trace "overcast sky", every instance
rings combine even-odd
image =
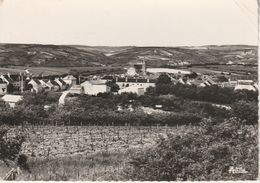
[[[4,0],[0,0],[0,43],[31,43],[54,44],[67,44],[117,46],[131,45],[142,46],[172,46],[220,44],[244,44],[257,45],[257,0]]]

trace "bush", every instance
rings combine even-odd
[[[168,135],[168,138],[161,138],[161,139],[156,146],[144,151],[139,151],[132,154],[131,155],[128,168],[124,171],[124,175],[127,180],[150,181],[171,181],[182,180],[186,181],[219,180],[253,180],[257,178],[258,168],[258,152],[256,126],[244,126],[237,118],[231,118],[221,123],[213,124],[211,120],[205,120],[201,123],[201,127],[197,130],[191,133],[180,136]],[[244,169],[249,172],[245,174],[233,174],[228,171],[232,166],[245,168]]]
[[[22,145],[25,140],[24,135],[20,134],[19,134],[12,138],[6,138],[5,136],[7,135],[8,131],[7,127],[0,126],[1,127],[0,132],[0,161],[2,161],[8,166],[10,166],[11,163],[19,166],[22,168],[27,167],[27,168],[28,171],[28,166],[27,166],[26,161],[27,160],[25,155],[20,154]]]
[[[234,104],[232,108],[232,112],[233,116],[240,118],[240,119],[245,121],[246,124],[257,124],[258,122],[258,104],[256,102],[244,101],[239,101],[235,103]]]

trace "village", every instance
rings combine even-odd
[[[15,103],[22,100],[22,92],[34,92],[36,93],[44,91],[62,93],[58,104],[64,104],[67,94],[81,94],[96,95],[99,93],[104,93],[113,92],[114,94],[129,93],[134,93],[138,95],[144,95],[148,87],[155,87],[157,78],[162,74],[166,74],[170,77],[172,82],[176,84],[179,83],[185,85],[195,85],[198,87],[204,87],[216,85],[222,87],[234,88],[234,90],[245,90],[258,91],[258,85],[256,80],[247,76],[243,77],[226,73],[211,75],[193,72],[190,70],[166,68],[147,68],[144,60],[132,64],[127,68],[125,68],[125,73],[109,75],[95,75],[85,76],[68,74],[62,75],[50,75],[44,76],[42,73],[40,76],[36,76],[27,69],[22,73],[9,75],[9,73],[0,75],[0,94],[3,102],[7,103],[12,107],[14,107]],[[107,82],[112,82],[118,86],[118,89],[113,91]]]

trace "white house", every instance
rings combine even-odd
[[[110,92],[110,87],[106,85],[106,80],[88,80],[84,82],[81,85],[83,89],[83,93],[91,95],[98,95],[96,94],[100,93]]]
[[[42,87],[41,82],[37,79],[31,79],[28,83],[28,85],[31,91],[34,92],[38,93],[38,92],[42,91],[43,88]]]
[[[0,75],[0,80],[1,78],[3,82],[7,83],[7,85],[14,83],[13,82],[13,81],[10,77],[10,75]]]
[[[119,87],[121,89],[131,86],[136,86],[140,88],[145,88],[145,89],[151,86],[151,87],[155,87],[155,83],[156,81],[152,79],[143,79],[129,78],[125,77],[127,78],[116,78],[116,83]]]
[[[22,96],[20,95],[13,95],[7,94],[3,96],[2,99],[4,102],[10,105],[10,107],[15,107],[15,104],[20,101],[22,100]]]
[[[235,90],[244,90],[242,89],[255,91],[257,90],[255,86],[254,85],[254,81],[252,80],[239,80],[238,79],[237,84],[234,89]]]
[[[66,82],[59,78],[55,78],[55,80],[60,87],[61,90],[65,90],[67,86],[65,85],[67,85]]]
[[[133,85],[128,87],[127,87],[119,90],[118,92],[119,94],[124,93],[136,93],[138,95],[144,95],[145,92],[147,88],[141,87],[142,86]]]
[[[52,90],[52,86],[48,83],[46,82],[48,81],[42,79],[38,81],[41,83],[42,87],[45,91],[51,91]]]
[[[53,91],[57,91],[60,90],[60,86],[59,85],[56,81],[52,80],[50,80],[46,83],[49,85],[50,85]]]
[[[65,76],[64,78],[62,78],[65,83],[69,85],[76,85],[77,81],[77,77],[76,79],[73,75],[69,75]]]

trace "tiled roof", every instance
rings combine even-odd
[[[10,83],[14,82],[13,81],[8,75],[4,75],[4,78]]]
[[[20,81],[20,75],[10,75],[10,78],[14,81]]]
[[[93,85],[105,85],[106,83],[106,81],[104,80],[89,80],[86,82],[89,82]]]
[[[61,79],[57,79],[63,84],[61,85],[66,85],[66,83]]]
[[[37,79],[32,79],[39,85],[42,83]]]
[[[52,80],[50,80],[50,83],[53,85],[59,86],[59,85],[56,81]]]

